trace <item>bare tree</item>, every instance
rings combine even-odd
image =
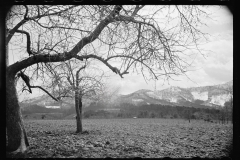
[[[50,70],[50,71],[52,83],[51,82],[52,93],[60,102],[66,98],[69,97],[73,99],[75,99],[76,119],[77,128],[76,132],[80,134],[83,130],[82,123],[82,116],[83,98],[91,99],[96,101],[98,99],[98,95],[102,93],[103,89],[103,84],[102,80],[104,73],[104,72],[96,68],[90,68],[89,64],[85,63],[81,65],[74,60],[70,60],[65,62],[60,65],[52,65],[51,68],[55,68]]]
[[[173,75],[177,75],[184,74],[191,63],[191,57],[187,54],[195,50],[199,51],[198,44],[204,41],[205,35],[198,28],[202,23],[201,18],[205,18],[209,16],[201,6],[146,6],[142,5],[126,6],[83,6],[28,6],[24,5],[12,7],[6,18],[7,33],[6,34],[6,44],[9,48],[9,64],[6,69],[6,95],[7,99],[6,103],[7,145],[7,151],[14,153],[23,153],[26,149],[28,145],[27,138],[23,124],[20,111],[15,84],[17,73],[22,73],[29,78],[29,84],[25,81],[29,89],[34,88],[39,88],[30,84],[39,80],[44,82],[44,77],[48,76],[44,71],[53,64],[57,65],[62,62],[74,58],[81,61],[85,61],[92,59],[99,61],[121,77],[131,71],[141,72],[146,79],[153,78],[158,79],[161,75],[169,79]],[[56,100],[58,100],[42,87],[41,89]],[[13,54],[15,61],[11,62],[11,53]]]

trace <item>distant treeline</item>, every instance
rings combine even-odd
[[[47,108],[43,106],[40,106],[36,104],[34,105],[30,105],[26,107],[22,107],[21,110],[22,114],[26,114],[39,113],[61,113],[65,116],[75,113],[75,109],[74,106],[71,106],[70,109],[66,109],[54,108]]]
[[[101,103],[99,107],[98,108],[98,104],[93,105],[89,107],[87,111],[84,112],[83,116],[86,118],[96,117],[100,118],[130,118],[134,117],[143,118],[173,118],[194,119],[219,119],[220,114],[220,110],[212,108],[213,109],[207,108],[196,108],[192,107],[176,106],[169,106],[157,104],[153,104],[147,105],[136,106],[132,104],[127,103],[125,104],[121,104],[120,110],[117,112],[111,112],[101,109],[102,108]]]
[[[107,106],[113,110],[108,111],[104,105],[100,103],[92,103],[89,107],[83,108],[83,118],[131,118],[135,117],[140,118],[172,118],[191,119],[195,119],[216,120],[220,120],[224,115],[226,119],[226,113],[223,113],[223,110],[216,109],[212,108],[199,108],[180,106],[169,106],[157,104],[143,105],[137,106],[132,104],[126,103],[120,105],[122,106]],[[37,105],[33,105],[31,106],[25,107],[21,110],[24,115],[35,113],[42,113],[43,115],[47,113],[61,113],[63,118],[67,116],[75,113],[75,108],[76,107],[72,106],[68,109],[60,109],[47,108]],[[227,118],[230,119],[230,117]]]

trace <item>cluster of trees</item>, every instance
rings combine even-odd
[[[21,108],[21,113],[24,114],[40,113],[60,113],[63,111],[60,109],[46,108],[42,106],[40,106],[36,104],[32,105],[31,105],[27,107]]]
[[[100,110],[95,111],[93,110],[89,110],[83,113],[83,115],[84,118],[115,118],[113,117],[117,114],[109,112],[108,111]]]
[[[220,119],[223,124],[226,123],[230,122],[233,123],[233,103],[232,94],[231,97],[229,101],[225,102],[224,107],[220,109],[220,114],[218,119]]]
[[[138,106],[131,104],[127,103],[125,104],[121,104],[120,110],[117,112],[110,112],[103,110],[101,110],[101,105],[99,109],[96,103],[95,107],[91,107],[96,109],[92,110],[88,110],[83,113],[83,117],[86,118],[92,118],[96,117],[107,118],[131,118],[135,117],[142,118],[175,118],[186,119],[190,121],[192,119],[201,119],[207,121],[222,121],[224,114],[224,121],[230,120],[231,118],[231,113],[229,109],[227,115],[225,111],[226,110],[225,108],[221,109],[209,108],[196,108],[192,107],[176,106],[169,106],[157,104],[144,105]]]
[[[21,113],[24,115],[26,115],[38,113],[43,113],[43,115],[46,113],[60,113],[63,115],[59,118],[63,118],[67,116],[72,114],[76,114],[75,106],[68,106],[70,107],[66,109],[56,108],[46,108],[43,106],[39,106],[41,105],[33,104],[35,105],[31,105],[27,107],[21,108]]]

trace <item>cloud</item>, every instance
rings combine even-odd
[[[220,81],[225,82],[229,81],[233,79],[233,74],[230,70],[229,72],[229,69],[223,68],[219,67],[221,68],[212,68],[214,67],[210,68],[207,67],[204,69],[205,71],[208,75],[210,77],[214,78],[216,80]]]
[[[197,71],[196,73],[199,73],[200,77],[193,73],[189,74],[194,76],[190,76],[193,77],[197,76],[201,79],[196,80],[201,83],[200,81],[204,82],[209,81],[209,82],[214,84],[221,83],[232,80],[233,74],[233,37],[232,32],[225,32],[224,34],[220,34],[220,36],[214,36],[211,38],[211,42],[210,42],[205,45],[204,44],[204,49],[208,51],[204,51],[205,55],[205,58],[199,54],[196,59],[194,63],[195,67],[191,67],[202,71]],[[227,35],[227,37],[225,36],[223,35]]]
[[[204,66],[203,68],[206,74],[210,77],[218,81],[224,82],[229,81],[233,79],[233,57],[231,56],[227,56],[223,54],[218,54],[220,55],[215,57],[217,58],[211,57],[209,60]]]
[[[205,33],[213,34],[226,33],[228,31],[232,31],[233,27],[233,22],[228,22],[230,23],[218,24],[213,24],[209,25],[208,23],[208,26],[205,26],[201,28],[201,31]]]
[[[169,83],[168,87],[173,86],[178,86],[183,88],[196,87],[208,85],[211,85],[215,83],[213,81],[203,69],[197,69],[199,70],[189,71],[185,74],[187,75],[183,75],[174,77],[174,79],[178,80],[179,81],[175,81],[171,80]],[[167,83],[166,84],[167,86]]]
[[[108,79],[108,84],[112,86],[116,86],[120,87],[120,93],[123,94],[127,94],[131,93],[140,89],[148,89],[152,90],[153,88],[153,82],[149,81],[146,83],[142,75],[141,74],[137,74],[131,73],[129,74],[124,76],[124,78],[121,78],[117,75],[110,76],[112,77]]]
[[[233,42],[231,41],[223,40],[221,40],[213,42],[208,46],[205,46],[213,50],[214,52],[209,54],[207,59],[205,63],[204,62],[202,66],[204,70],[208,76],[215,79],[216,80],[224,82],[232,80],[233,74]]]

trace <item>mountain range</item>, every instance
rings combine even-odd
[[[205,106],[210,107],[223,107],[225,102],[229,101],[231,97],[233,89],[232,90],[233,82],[234,81],[231,81],[226,83],[218,85],[198,87],[184,88],[173,86],[166,89],[153,91],[144,89],[135,92],[127,95],[123,95],[118,98],[119,103],[120,102],[131,103],[136,105],[143,104],[158,104],[176,106],[184,106],[201,107]]]
[[[175,86],[170,87],[166,89],[151,91],[153,90],[142,89],[127,95],[115,95],[114,102],[115,103],[109,106],[121,106],[122,103],[128,103],[136,105],[146,104],[150,105],[151,104],[157,104],[175,106],[179,106],[198,107],[202,108],[203,107],[223,107],[225,102],[229,101],[233,92],[233,81],[231,81],[226,83],[217,85],[209,86],[195,87],[187,88],[183,88]],[[23,101],[19,104],[23,107],[35,104],[49,108],[52,106],[60,106],[65,109],[69,108],[74,105],[74,99],[68,98],[63,100],[62,104],[54,102],[49,96],[45,95],[43,96],[35,97],[35,98]],[[92,101],[84,98],[83,103],[84,108],[89,106]]]

